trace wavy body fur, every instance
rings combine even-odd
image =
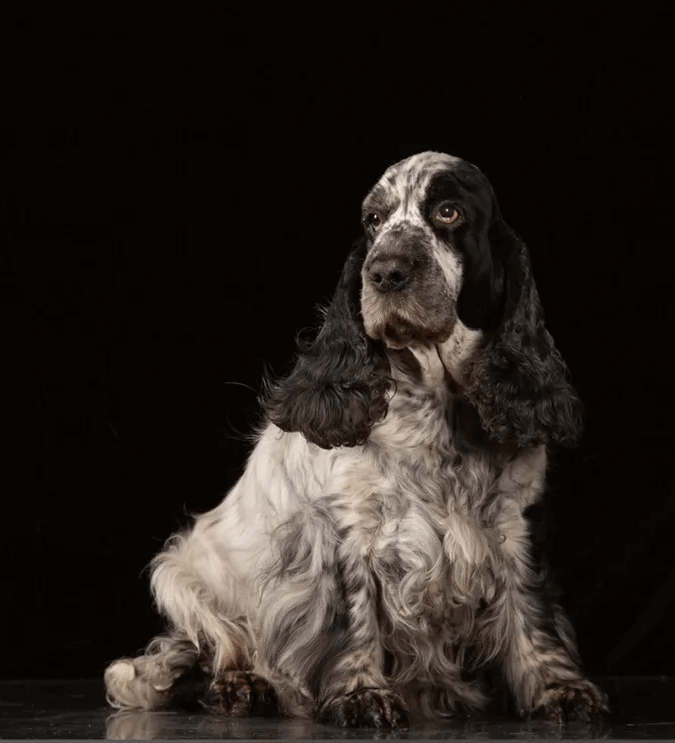
[[[118,660],[105,671],[109,702],[117,707],[153,709],[171,704],[171,687],[187,671],[200,665],[212,680],[206,704],[228,714],[254,713],[273,698],[282,713],[316,717],[345,725],[403,726],[410,712],[430,718],[483,707],[487,697],[474,675],[488,665],[501,667],[521,715],[541,711],[560,720],[569,713],[589,718],[605,709],[605,697],[582,673],[572,627],[531,559],[526,509],[540,497],[544,486],[548,443],[572,443],[580,429],[580,405],[566,378],[566,368],[545,326],[525,247],[502,221],[488,181],[474,166],[446,155],[425,152],[391,167],[364,200],[365,234],[348,258],[336,293],[315,343],[305,345],[290,376],[269,388],[264,403],[268,419],[241,479],[218,507],[198,518],[190,531],[174,538],[153,562],[152,591],[171,628],[139,657]]]

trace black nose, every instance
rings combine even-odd
[[[381,292],[388,292],[401,290],[410,280],[412,271],[412,266],[405,258],[395,257],[383,258],[375,259],[368,269],[368,277],[377,290]]]

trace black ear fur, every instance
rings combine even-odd
[[[311,442],[325,449],[363,444],[367,439],[373,424],[385,416],[388,408],[389,366],[383,347],[366,336],[360,311],[361,271],[367,249],[366,241],[361,240],[347,258],[335,295],[325,315],[325,321],[316,339],[310,343],[300,343],[300,352],[294,368],[288,377],[269,387],[263,403],[267,418],[284,431],[299,431]]]
[[[582,405],[567,379],[567,368],[544,324],[544,316],[531,270],[527,247],[497,215],[489,234],[493,260],[501,261],[504,271],[504,287],[501,312],[494,329],[486,333],[487,339],[483,352],[467,368],[468,384],[464,392],[480,417],[482,426],[495,441],[520,447],[535,446],[555,441],[567,445],[575,444],[581,432]]]

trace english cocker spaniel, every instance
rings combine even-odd
[[[549,443],[573,444],[580,431],[580,402],[566,378],[566,366],[547,332],[525,245],[502,220],[490,183],[474,165],[446,154],[424,152],[390,166],[362,203],[363,236],[350,253],[318,336],[302,346],[291,375],[267,388],[263,401],[265,420],[243,475],[219,506],[197,518],[191,530],[174,536],[152,563],[151,584],[156,603],[169,622],[169,632],[152,640],[142,656],[114,661],[105,672],[109,704],[119,708],[155,709],[170,705],[176,680],[198,668],[209,675],[206,708],[232,715],[275,713],[306,716],[345,726],[406,727],[408,714],[431,718],[484,707],[487,697],[478,673],[486,667],[500,667],[521,715],[592,718],[606,709],[606,696],[583,674],[571,624],[548,590],[547,580],[532,559],[526,509],[541,497]]]

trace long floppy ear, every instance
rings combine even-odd
[[[360,311],[361,271],[367,249],[366,241],[362,239],[348,256],[332,302],[326,312],[323,326],[313,343],[299,343],[300,351],[294,368],[288,377],[269,387],[263,403],[268,419],[285,431],[299,431],[311,442],[326,449],[342,446],[353,446],[365,443],[374,424],[385,416],[388,408],[389,366],[383,347],[366,336]]]
[[[493,440],[503,443],[515,443],[518,447],[535,446],[555,441],[567,445],[575,444],[581,432],[582,405],[567,379],[567,368],[544,324],[544,317],[531,269],[528,252],[524,244],[497,214],[492,223],[488,236],[494,261],[501,263],[504,274],[502,306],[494,327],[486,333],[486,343],[482,351],[466,368],[468,381],[465,393],[480,417],[482,426]]]

